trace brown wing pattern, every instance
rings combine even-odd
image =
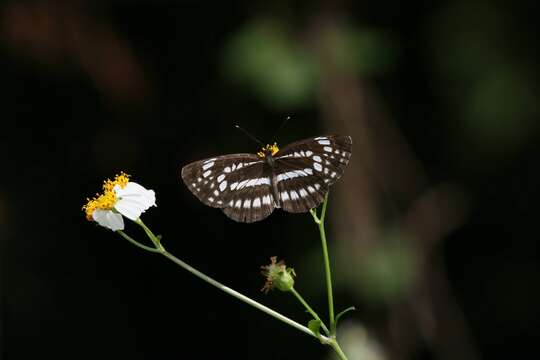
[[[350,158],[352,149],[352,141],[349,136],[327,135],[299,141],[288,145],[275,155],[276,159],[276,180],[279,197],[279,204],[285,211],[297,213],[306,212],[320,204],[323,200],[328,188],[340,178]]]
[[[265,218],[271,214],[275,207],[275,202],[272,193],[272,188],[270,176],[267,166],[264,162],[261,166],[247,168],[240,176],[231,183],[226,205],[222,210],[227,216],[236,221],[249,223],[261,220]]]
[[[253,222],[268,217],[275,207],[269,175],[267,169],[265,176],[266,163],[254,154],[232,154],[198,161],[185,166],[182,170],[182,178],[187,187],[200,201],[209,206],[223,209],[225,214],[236,221],[245,222]]]
[[[263,163],[255,154],[234,154],[215,157],[191,163],[183,167],[181,173],[181,177],[188,188],[200,201],[209,206],[220,208],[226,207],[231,184],[239,178],[245,178],[245,174],[262,169]]]

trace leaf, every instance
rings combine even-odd
[[[321,335],[320,333],[320,329],[322,322],[319,320],[318,320],[313,319],[308,322],[308,327],[319,339]]]
[[[335,333],[335,331],[337,327],[338,322],[342,316],[343,315],[350,311],[356,310],[354,306],[351,306],[349,307],[337,314],[335,321],[333,325],[332,333]]]

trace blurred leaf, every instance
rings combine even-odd
[[[496,69],[493,73],[489,73],[480,81],[476,82],[470,92],[470,96],[465,101],[463,109],[463,119],[469,136],[492,151],[505,151],[516,147],[525,142],[537,127],[537,115],[538,115],[534,85],[530,79],[514,67]]]
[[[403,239],[399,239],[398,235],[392,235],[382,241],[380,245],[370,250],[369,254],[360,254],[349,251],[340,254],[340,263],[352,264],[344,268],[340,268],[341,272],[338,276],[337,281],[346,281],[346,286],[357,292],[359,296],[370,302],[377,303],[399,300],[407,291],[411,285],[416,269],[416,257],[412,250]]]
[[[326,45],[330,47],[334,63],[343,71],[350,72],[357,75],[374,75],[385,72],[394,65],[396,53],[394,45],[389,37],[380,32],[355,28],[351,26],[343,26],[332,31],[326,31],[324,38]]]
[[[287,28],[278,22],[271,20],[259,20],[248,25],[230,39],[223,52],[223,67],[226,77],[238,84],[245,87],[247,91],[254,91],[261,99],[269,105],[276,108],[284,108],[292,106],[302,106],[312,101],[317,77],[317,73],[315,63],[308,53],[299,45]]]
[[[455,118],[451,142],[462,145],[458,148],[464,159],[476,160],[479,156],[484,159],[506,157],[526,143],[538,128],[537,121],[538,111],[536,96],[537,88],[531,73],[533,66],[527,65],[526,61],[516,53],[516,39],[523,37],[515,32],[515,25],[511,15],[501,9],[497,4],[483,1],[462,1],[448,5],[435,17],[431,28],[432,40],[432,49],[438,71],[445,84],[445,96]]]

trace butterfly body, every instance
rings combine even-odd
[[[222,209],[226,215],[234,220],[242,222],[252,222],[264,219],[276,208],[295,213],[306,212],[320,204],[329,188],[341,175],[351,156],[352,139],[348,136],[328,135],[302,140],[288,145],[280,150],[276,144],[264,146],[257,154],[231,154],[194,162],[185,166],[182,170],[182,179],[192,193],[206,205]]]

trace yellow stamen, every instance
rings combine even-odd
[[[126,186],[129,181],[130,175],[123,172],[119,173],[121,174],[115,176],[114,180],[109,179],[105,180],[102,186],[103,192],[102,194],[97,194],[93,199],[87,199],[87,204],[82,207],[82,208],[86,215],[87,220],[92,221],[93,219],[92,215],[96,209],[109,210],[113,208],[117,201],[116,194],[114,190],[114,186],[119,185],[122,189]]]
[[[271,155],[275,155],[279,150],[277,143],[271,144],[273,145],[268,144],[261,149],[262,150],[258,152],[257,155],[262,158],[265,158],[266,154],[270,153]]]

